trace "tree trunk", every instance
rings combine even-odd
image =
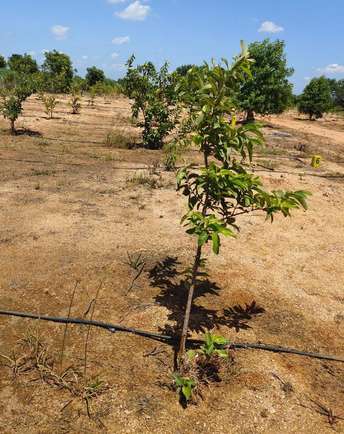
[[[201,261],[202,246],[198,245],[192,270],[191,280],[188,292],[188,298],[185,313],[182,332],[180,342],[178,356],[179,361],[185,353],[186,343],[192,306],[198,271]],[[206,196],[202,210],[203,216],[206,216],[207,211],[208,207],[209,195],[208,190],[205,186]],[[206,169],[208,169],[208,153],[206,149],[204,152],[204,164]]]
[[[250,109],[251,110],[247,110],[246,118],[246,122],[254,122],[255,120],[254,115],[254,111]]]
[[[10,127],[11,125],[10,129],[11,128],[10,130],[12,135],[15,135],[16,132],[15,127],[15,121],[12,119],[10,119]]]
[[[185,313],[183,326],[180,343],[179,351],[178,355],[180,359],[184,355],[185,351],[189,323],[191,311],[193,300],[194,293],[197,280],[197,276],[201,258],[202,247],[198,245],[197,249],[192,271],[192,275],[190,284],[189,288],[188,297]]]

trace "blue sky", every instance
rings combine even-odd
[[[288,63],[296,69],[292,79],[297,93],[303,88],[309,78],[323,73],[332,78],[344,78],[344,0],[289,0],[285,1],[269,0],[246,0],[241,2],[229,0],[62,0],[55,1],[39,0],[3,0],[1,6],[0,25],[0,54],[7,56],[13,53],[32,53],[41,64],[44,50],[56,49],[69,54],[80,74],[84,73],[87,66],[96,65],[104,69],[109,77],[116,78],[123,74],[123,65],[130,54],[135,53],[139,62],[151,60],[158,64],[168,59],[172,68],[185,63],[200,63],[211,58],[231,57],[238,52],[240,39],[250,42],[268,37],[272,39],[280,38],[286,40]]]

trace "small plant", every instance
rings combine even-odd
[[[204,344],[200,348],[200,349],[195,351],[191,350],[187,353],[189,358],[191,358],[198,354],[204,355],[207,359],[211,359],[212,357],[216,356],[224,358],[228,358],[228,350],[224,347],[228,346],[229,342],[227,339],[221,336],[214,335],[209,332],[205,334],[205,340]]]
[[[15,122],[18,118],[22,112],[22,103],[19,98],[13,95],[7,97],[3,97],[3,98],[0,104],[0,109],[4,118],[9,120],[10,122],[10,130],[13,135],[16,133],[15,124]]]
[[[78,114],[80,113],[81,105],[81,100],[79,95],[75,93],[72,93],[70,103],[70,105],[72,109],[72,114]]]
[[[94,108],[95,106],[95,101],[97,94],[97,90],[94,86],[89,89],[89,96],[88,105],[89,107]]]
[[[42,94],[39,95],[40,100],[43,102],[45,108],[45,112],[49,119],[53,119],[53,117],[54,111],[58,103],[58,102],[55,96],[51,95],[46,95],[42,93]]]
[[[174,379],[175,386],[182,400],[184,399],[187,403],[188,402],[192,399],[193,395],[194,388],[196,387],[196,381],[192,379],[187,377],[183,377],[176,373],[173,375]]]

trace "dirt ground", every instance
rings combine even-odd
[[[175,192],[175,174],[163,170],[161,151],[117,149],[106,147],[104,141],[108,131],[117,130],[133,135],[139,134],[130,122],[130,107],[125,99],[119,98],[109,104],[98,98],[95,108],[88,107],[84,100],[81,115],[71,115],[65,98],[61,98],[53,121],[46,119],[40,102],[31,97],[18,123],[19,135],[10,137],[6,121],[0,119],[0,308],[63,316],[67,315],[72,290],[79,281],[70,316],[82,318],[101,284],[93,319],[159,332],[168,332],[181,322],[185,298],[180,274],[192,261],[195,241],[185,234],[179,222],[186,205],[183,197]],[[197,293],[191,322],[192,336],[198,337],[208,328],[236,342],[264,342],[344,357],[344,119],[309,122],[288,114],[265,119],[266,147],[258,152],[254,169],[271,189],[305,189],[312,192],[308,212],[294,212],[292,220],[278,217],[272,226],[260,214],[242,218],[238,240],[227,239],[218,258],[207,250],[209,279]],[[90,419],[85,402],[68,392],[44,381],[32,371],[14,374],[3,356],[0,361],[0,433],[89,433],[234,434],[319,433],[344,432],[344,421],[339,419],[331,426],[319,405],[344,418],[344,364],[258,351],[239,350],[234,353],[234,363],[223,376],[223,381],[206,389],[199,404],[183,409],[170,385],[173,368],[173,349],[166,345],[131,335],[92,329],[89,336],[87,374],[106,383],[110,389],[90,402]],[[0,317],[0,353],[13,359],[21,357],[23,350],[17,343],[21,338],[36,333],[49,345],[49,353],[59,361],[65,326],[15,318]],[[67,333],[63,367],[83,367],[86,328],[70,326]],[[128,290],[137,274],[129,265],[127,253],[133,256],[141,254],[145,269]],[[262,309],[260,314],[243,315],[234,307],[250,305],[254,301]],[[320,169],[310,168],[311,155],[318,152],[324,157]],[[183,157],[187,162],[197,161],[197,153],[191,151]],[[154,181],[143,185],[138,182],[140,174]]]

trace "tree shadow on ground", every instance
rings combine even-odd
[[[40,132],[36,131],[26,128],[17,128],[15,132],[15,135],[18,136],[24,136],[22,135],[33,137],[42,137],[42,135]]]
[[[220,326],[226,326],[229,328],[234,328],[237,332],[251,328],[249,322],[255,317],[264,313],[265,309],[257,305],[255,300],[245,306],[237,305],[226,308],[221,312],[217,310],[207,308],[201,305],[197,302],[200,298],[207,295],[220,296],[221,289],[216,283],[211,281],[206,272],[200,272],[197,278],[192,309],[190,318],[189,329],[191,332],[202,333]],[[161,332],[175,337],[180,336],[183,322],[188,293],[189,282],[188,275],[190,270],[178,271],[178,269],[181,265],[177,257],[167,257],[158,263],[149,271],[149,275],[151,286],[157,287],[162,290],[155,298],[156,303],[168,309],[168,323],[159,328]]]

